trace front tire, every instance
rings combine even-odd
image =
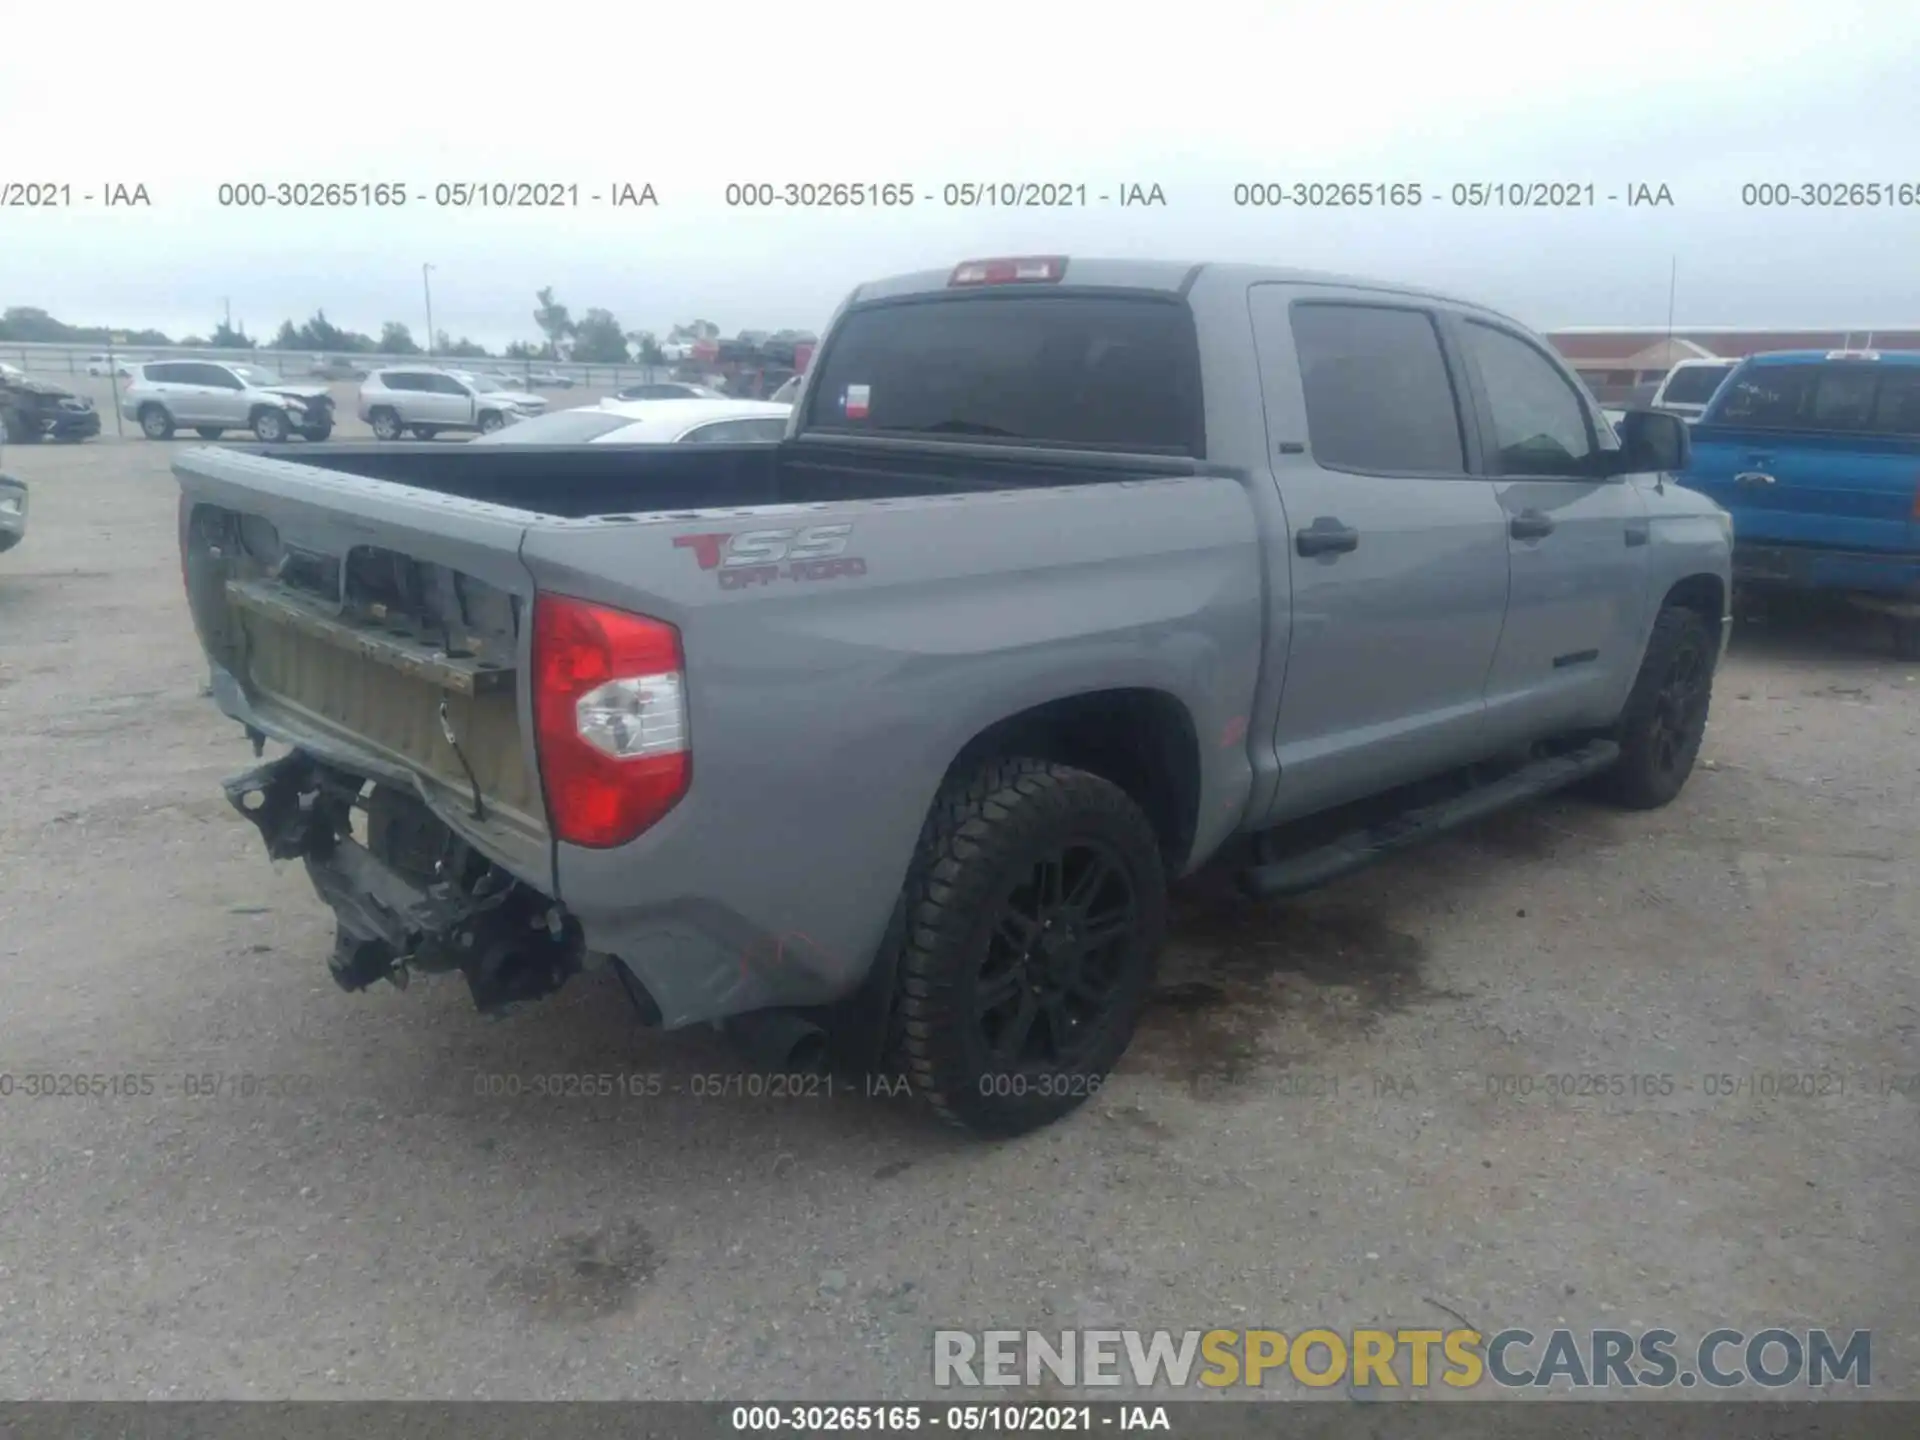
[[[432,441],[439,432],[434,426],[412,426],[412,433],[415,438],[422,441]]]
[[[310,442],[319,443],[328,440],[332,433],[333,425],[329,422],[303,428],[300,433]]]
[[[1654,809],[1666,805],[1678,795],[1691,773],[1706,730],[1717,651],[1714,627],[1696,610],[1669,605],[1656,617],[1639,674],[1612,736],[1622,746],[1619,760],[1598,778],[1601,794],[1629,809]]]
[[[281,411],[270,408],[263,408],[254,415],[251,428],[254,435],[262,443],[275,444],[284,442],[288,437],[289,429],[287,418]]]
[[[1000,759],[985,763],[948,783],[934,803],[907,881],[890,1038],[895,1063],[944,1120],[982,1136],[1011,1136],[1034,1130],[1069,1113],[1096,1092],[1129,1043],[1149,990],[1166,923],[1166,870],[1152,826],[1128,794],[1103,778],[1068,766],[1031,759]]]
[[[148,440],[161,441],[170,439],[174,432],[174,422],[164,407],[157,404],[147,404],[138,411],[138,418],[143,433]]]
[[[404,430],[398,413],[390,408],[381,407],[373,410],[369,416],[369,423],[376,438],[383,441],[391,441],[399,439]]]
[[[479,416],[478,427],[480,434],[490,434],[502,429],[505,423],[503,416],[497,412],[486,412]]]

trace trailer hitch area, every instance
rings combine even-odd
[[[404,989],[410,972],[464,972],[476,1007],[484,1014],[499,1015],[554,991],[582,966],[581,929],[561,908],[497,867],[488,866],[470,886],[443,879],[430,881],[401,872],[354,839],[351,812],[365,783],[298,751],[227,781],[224,787],[231,803],[260,830],[272,859],[301,859],[320,898],[335,912],[337,930],[329,971],[343,990],[359,991],[382,979]]]
[[[272,860],[294,859],[328,851],[342,833],[350,833],[351,807],[362,785],[356,779],[320,765],[304,751],[294,750],[284,757],[229,779],[222,785],[230,804],[259,830]]]

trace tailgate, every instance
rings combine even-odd
[[[1920,491],[1920,444],[1893,437],[1799,434],[1696,427],[1687,482],[1733,514],[1737,542],[1907,554],[1920,548],[1916,522],[1916,496]]]
[[[519,555],[526,512],[234,451],[195,449],[177,460],[184,578],[197,630],[212,664],[214,696],[225,712],[272,739],[297,746],[350,771],[416,791],[464,838],[531,885],[552,893],[552,864],[524,687],[533,584]]]

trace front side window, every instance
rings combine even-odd
[[[1492,420],[1498,469],[1501,475],[1586,478],[1593,474],[1594,443],[1585,406],[1575,387],[1541,351],[1514,334],[1471,319],[1462,327],[1468,354],[1479,372]]]
[[[1324,467],[1367,473],[1459,475],[1466,470],[1464,443],[1453,384],[1432,316],[1424,310],[1356,304],[1314,302],[1294,306],[1291,317],[1292,337],[1298,353],[1310,445],[1315,460]]]

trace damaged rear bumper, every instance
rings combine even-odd
[[[476,1008],[496,1014],[551,993],[586,964],[580,929],[558,904],[477,854],[442,826],[444,845],[430,878],[390,864],[353,836],[353,815],[368,782],[298,750],[225,781],[228,802],[259,830],[272,860],[301,860],[317,892],[335,913],[337,928],[329,969],[343,989],[360,990],[383,978],[403,988],[412,970],[465,974]]]

